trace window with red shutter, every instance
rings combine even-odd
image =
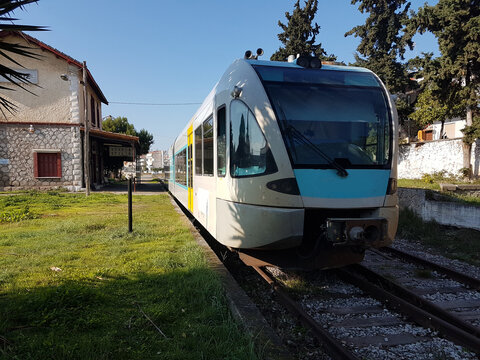
[[[38,152],[34,152],[34,176],[40,178],[48,177],[53,178],[59,178],[62,176],[61,171],[61,152],[44,152],[46,153]]]

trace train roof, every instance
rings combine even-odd
[[[302,68],[302,67],[293,62],[275,61],[248,59],[246,62],[252,65],[261,66],[271,66],[275,67],[294,68]],[[371,70],[365,68],[359,67],[339,65],[322,64],[321,70],[345,71],[351,71],[358,72],[371,73]]]
[[[267,66],[272,67],[295,68],[302,69],[302,67],[293,62],[260,60],[250,59],[236,59],[227,70],[233,66],[238,67],[242,63],[246,63],[252,66]],[[218,81],[211,91],[191,118],[181,133],[185,133],[193,120],[201,115],[207,115],[207,113],[211,112],[212,102],[214,98],[216,89],[219,84]],[[370,70],[365,68],[340,65],[322,64],[321,70],[338,71],[345,71],[365,73],[374,73]],[[174,143],[177,141],[178,137],[175,137]]]

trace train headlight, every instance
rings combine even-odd
[[[388,183],[387,190],[387,195],[392,195],[396,193],[397,191],[397,179],[395,178],[390,178]]]
[[[300,195],[300,193],[297,182],[295,178],[283,178],[285,179],[281,179],[269,182],[266,185],[268,189],[282,193],[288,194],[291,195]]]

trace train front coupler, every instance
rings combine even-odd
[[[359,246],[365,248],[382,246],[387,241],[388,231],[388,221],[384,218],[328,218],[326,221],[326,235],[328,242],[332,244],[334,247],[341,246]]]

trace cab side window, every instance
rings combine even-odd
[[[217,110],[217,175],[220,177],[224,177],[226,174],[226,108],[227,107],[223,106]]]
[[[263,175],[276,172],[277,168],[266,140],[260,128],[252,111],[241,100],[232,100],[230,108],[230,175],[233,177],[245,177]]]

